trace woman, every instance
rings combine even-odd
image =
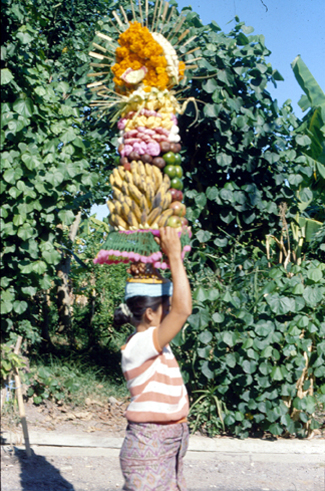
[[[175,229],[168,227],[160,230],[161,249],[168,256],[173,282],[163,281],[159,283],[128,283],[126,287],[126,302],[115,313],[115,321],[118,326],[131,321],[137,329],[122,349],[122,368],[131,396],[131,402],[126,411],[128,423],[125,439],[120,454],[120,462],[125,481],[123,491],[171,491],[175,490],[186,491],[186,486],[183,475],[182,460],[187,450],[189,433],[186,421],[189,408],[187,392],[176,360],[168,343],[178,334],[191,312],[192,306],[190,287],[181,256],[181,242]]]

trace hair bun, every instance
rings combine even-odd
[[[126,304],[120,304],[120,306],[115,310],[114,315],[114,321],[113,321],[115,326],[119,327],[123,325],[131,322],[133,316],[132,313]]]

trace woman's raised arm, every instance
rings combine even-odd
[[[160,229],[161,248],[168,257],[172,275],[173,287],[173,292],[170,311],[168,315],[163,320],[158,329],[158,341],[161,348],[168,344],[178,333],[182,328],[188,317],[192,311],[192,301],[190,287],[181,256],[181,244],[176,229],[169,227]]]

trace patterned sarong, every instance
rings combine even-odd
[[[164,425],[141,423],[129,423],[126,432],[126,436],[121,449],[120,456],[120,463],[125,482],[123,491],[187,491],[185,480],[183,474],[183,458],[188,447],[189,435],[188,427],[187,423],[180,423]]]

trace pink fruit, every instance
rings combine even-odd
[[[181,223],[182,227],[187,226],[188,226],[188,221],[185,217],[181,217]]]
[[[186,208],[184,204],[178,201],[173,201],[169,206],[169,208],[173,210],[173,215],[176,216],[180,217],[184,217],[186,212]]]

